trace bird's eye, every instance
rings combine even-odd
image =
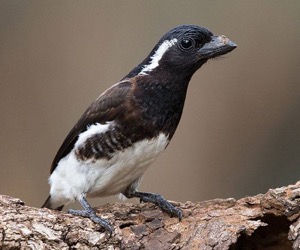
[[[185,38],[181,40],[180,43],[180,48],[184,50],[187,50],[193,47],[194,43],[194,40],[190,38]]]

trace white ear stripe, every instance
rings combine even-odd
[[[139,74],[140,75],[147,75],[148,72],[150,72],[158,66],[159,66],[159,62],[162,57],[167,50],[174,45],[177,41],[177,39],[175,38],[171,40],[165,40],[159,47],[155,52],[153,56],[151,56],[151,59],[150,64],[144,66],[142,70]]]

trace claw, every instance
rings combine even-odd
[[[77,210],[71,209],[67,212],[76,216],[82,216],[80,217],[90,218],[94,223],[98,224],[103,228],[104,228],[106,232],[108,232],[110,238],[113,232],[113,228],[110,223],[106,220],[97,216],[95,212],[84,197],[83,197],[79,200],[84,209],[85,210]]]
[[[163,198],[163,196],[159,194],[155,194],[142,192],[135,192],[130,195],[130,196],[140,198],[140,202],[148,202],[152,203],[156,205],[162,210],[167,213],[172,217],[175,216],[179,218],[179,221],[183,220],[182,219],[182,211]]]

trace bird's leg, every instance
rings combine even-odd
[[[111,236],[113,229],[109,222],[108,221],[97,216],[95,212],[88,202],[87,201],[85,197],[81,197],[79,200],[84,209],[85,210],[78,210],[70,209],[69,208],[68,213],[78,216],[85,217],[89,218],[94,222],[101,225],[110,235]]]
[[[128,198],[132,198],[135,197],[140,199],[140,202],[148,202],[152,203],[156,205],[162,210],[167,213],[172,217],[174,216],[178,217],[181,222],[182,217],[182,213],[181,209],[178,208],[173,205],[165,199],[164,198],[162,195],[158,194],[143,192],[134,191],[128,192],[128,189],[127,191],[124,195]]]

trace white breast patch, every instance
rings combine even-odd
[[[131,146],[117,153],[110,159],[100,159],[93,162],[89,161],[86,162],[78,160],[74,152],[75,147],[70,153],[59,161],[58,165],[49,178],[49,182],[51,186],[50,193],[53,202],[58,205],[66,204],[84,195],[92,197],[94,196],[103,197],[117,194],[124,191],[127,186],[142,176],[148,167],[166,147],[169,141],[167,136],[162,133],[157,137],[150,140],[146,139],[135,143]]]

